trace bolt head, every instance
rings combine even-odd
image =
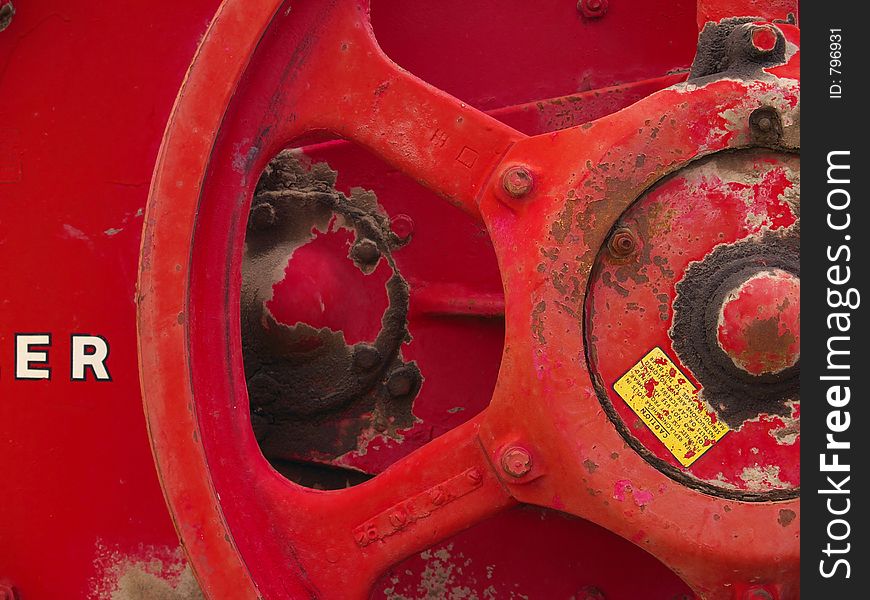
[[[608,8],[608,0],[579,0],[577,6],[578,11],[585,17],[589,19],[595,19],[603,17],[606,13]]]
[[[369,239],[362,239],[355,244],[351,249],[351,258],[362,265],[371,266],[377,263],[381,256],[381,253],[375,242]]]
[[[354,347],[353,358],[355,365],[364,370],[370,370],[377,366],[381,359],[380,353],[376,347],[368,344],[359,344]]]
[[[533,179],[529,170],[524,167],[515,166],[510,168],[505,171],[502,177],[502,182],[503,188],[508,195],[516,199],[521,198],[529,194],[533,187]]]
[[[275,223],[277,218],[275,209],[269,202],[263,202],[253,207],[250,214],[249,221],[250,228],[255,231],[262,231],[271,228]]]
[[[516,478],[522,477],[528,473],[532,467],[532,458],[530,453],[524,448],[517,446],[513,446],[504,451],[501,458],[501,464],[504,471],[509,475]]]
[[[608,248],[611,255],[615,258],[626,258],[633,254],[637,247],[637,241],[635,235],[629,228],[621,227],[616,230],[612,235],[608,243]]]
[[[395,398],[400,398],[410,395],[419,384],[420,375],[416,368],[406,365],[395,370],[390,374],[387,383],[387,389],[390,395]]]
[[[401,243],[409,240],[414,230],[414,224],[412,218],[404,214],[400,214],[392,218],[390,226],[393,233]]]

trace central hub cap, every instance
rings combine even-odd
[[[800,280],[794,274],[778,269],[760,272],[748,278],[726,295],[720,309],[717,336],[719,346],[738,368],[752,375],[773,374],[779,373],[795,365],[800,358]]]
[[[795,497],[800,486],[800,396],[800,296],[799,157],[765,150],[753,150],[710,156],[669,175],[641,196],[618,220],[596,258],[586,309],[588,358],[602,406],[627,443],[653,465],[678,482],[708,493],[741,500],[769,501]]]

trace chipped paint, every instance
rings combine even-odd
[[[757,465],[744,468],[739,477],[745,484],[746,489],[753,491],[765,491],[773,489],[790,489],[792,485],[780,479],[780,467],[776,465],[770,465],[764,466]]]
[[[99,542],[97,546],[97,554],[94,562],[97,574],[92,581],[88,600],[204,600],[203,594],[197,582],[181,548],[141,546],[132,552],[123,552]]]

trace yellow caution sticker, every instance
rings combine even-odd
[[[613,385],[619,395],[683,466],[688,467],[730,430],[722,421],[718,420],[715,413],[708,410],[698,395],[698,389],[676,366],[663,350],[656,346]]]

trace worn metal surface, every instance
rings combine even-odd
[[[590,289],[586,327],[589,357],[603,403],[629,442],[673,478],[725,497],[765,499],[794,495],[799,487],[799,401],[796,378],[799,343],[793,332],[799,323],[799,168],[797,156],[768,151],[741,151],[701,160],[658,183],[619,219],[619,227],[634,234],[638,248],[630,258],[614,257],[612,250],[600,251]],[[613,389],[613,384],[655,346],[661,348],[700,389],[697,399],[714,418],[726,422],[732,430],[687,469],[672,455]],[[776,360],[783,366],[774,372],[752,371]],[[749,362],[747,370],[733,359]]]
[[[418,80],[383,57],[368,28],[367,6],[357,2],[295,3],[289,12],[266,2],[256,10],[229,1],[217,17],[192,68],[168,130],[152,189],[142,261],[139,322],[143,374],[144,395],[156,454],[171,507],[208,594],[219,597],[231,590],[235,597],[281,596],[362,597],[392,564],[519,502],[555,509],[596,522],[657,556],[704,598],[727,598],[759,586],[773,597],[793,598],[797,593],[799,501],[753,502],[704,494],[665,475],[626,444],[601,405],[587,365],[584,330],[587,283],[600,249],[623,211],[654,184],[698,159],[755,145],[797,151],[799,30],[790,24],[775,24],[779,55],[753,56],[751,29],[742,28],[708,75],[652,94],[615,115],[561,131],[530,138]],[[225,317],[239,312],[245,221],[259,173],[280,149],[310,129],[327,129],[358,143],[485,223],[498,259],[505,295],[505,341],[499,375],[489,406],[477,416],[432,441],[367,482],[343,491],[306,490],[278,476],[261,456],[250,422],[238,324]],[[535,185],[518,199],[505,192],[501,173],[518,165],[528,170]],[[759,108],[775,111],[780,121],[752,117]],[[273,68],[275,56],[288,57],[283,69]],[[519,447],[532,459],[514,461]],[[612,6],[598,24],[617,14]]]

